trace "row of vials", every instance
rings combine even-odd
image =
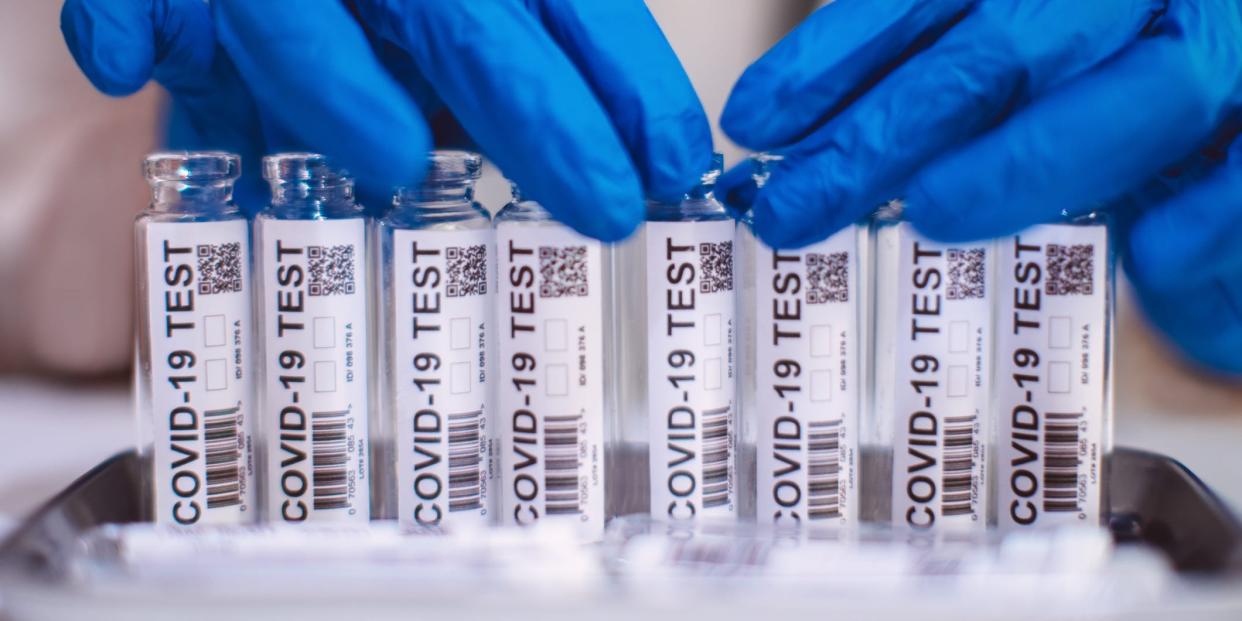
[[[185,526],[252,522],[351,522],[394,517],[407,525],[461,527],[559,522],[595,541],[611,517],[644,512],[668,521],[714,517],[788,526],[811,524],[851,527],[868,522],[942,532],[1100,524],[1106,514],[1106,465],[1111,443],[1112,256],[1105,221],[1096,214],[1038,226],[1004,239],[967,243],[937,243],[902,221],[899,204],[803,249],[777,251],[757,240],[711,193],[720,161],[680,203],[649,203],[647,220],[629,240],[612,246],[576,233],[519,193],[493,219],[472,197],[482,160],[471,152],[435,151],[422,186],[398,189],[388,211],[374,219],[354,200],[352,179],[316,154],[279,154],[263,159],[272,204],[249,220],[231,201],[240,160],[226,153],[172,153],[151,155],[144,168],[155,198],[136,223],[139,325],[138,408],[151,474],[153,520]],[[779,171],[777,157],[755,157],[756,183]]]

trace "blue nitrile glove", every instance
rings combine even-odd
[[[1242,0],[838,0],[818,11],[744,73],[726,105],[721,124],[730,137],[748,148],[779,151],[787,156],[753,203],[756,233],[774,245],[799,246],[821,239],[893,197],[905,197],[907,217],[926,234],[948,240],[997,236],[1067,213],[1077,214],[1141,189],[1165,168],[1231,135],[1242,118]],[[1133,215],[1129,265],[1153,319],[1196,358],[1223,369],[1242,369],[1242,166],[1236,155],[1197,185]],[[725,186],[719,193],[741,197],[739,187]],[[1201,318],[1218,315],[1211,329]],[[1194,269],[1195,284],[1184,277]]]
[[[466,135],[528,193],[577,230],[606,240],[625,236],[642,220],[644,195],[674,198],[694,185],[711,159],[711,133],[695,93],[662,33],[641,0],[297,0],[66,0],[61,25],[73,56],[96,87],[112,96],[133,93],[154,77],[174,98],[172,146],[229,149],[243,154],[253,183],[261,153],[302,148],[325,153],[357,177],[364,197],[386,203],[392,186],[417,182],[425,169],[424,155],[436,140],[447,143]]]
[[[1202,364],[1229,373],[1242,373],[1242,140],[1235,136],[1228,152],[1208,150],[1118,202],[1119,214],[1129,251],[1124,263],[1148,317],[1180,348]]]

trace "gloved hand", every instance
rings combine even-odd
[[[363,197],[384,206],[394,185],[417,183],[425,169],[425,152],[434,145],[469,138],[529,195],[577,230],[606,240],[625,236],[642,220],[644,195],[672,198],[691,188],[711,160],[711,134],[698,99],[666,40],[641,0],[469,0],[298,0],[65,0],[61,26],[74,58],[95,86],[110,95],[132,94],[153,77],[173,94],[171,147],[228,149],[243,154],[250,184],[256,183],[259,156],[276,150],[311,150],[327,154],[357,177]]]
[[[1082,213],[1131,193],[1144,194],[1161,171],[1201,149],[1233,140],[1242,119],[1242,1],[1228,0],[838,0],[813,15],[745,72],[727,102],[721,125],[734,140],[748,148],[779,151],[786,156],[753,203],[755,230],[767,242],[780,246],[805,245],[857,220],[891,197],[905,197],[907,217],[930,237],[952,240],[998,236],[1066,214]],[[1129,200],[1128,267],[1152,318],[1197,359],[1224,370],[1242,371],[1242,160],[1236,146],[1230,159],[1198,162],[1216,167],[1201,182],[1159,203],[1154,195]],[[736,174],[719,191],[727,198],[746,195]]]

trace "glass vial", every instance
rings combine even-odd
[[[255,473],[251,450],[256,411],[250,369],[252,364],[250,243],[247,220],[232,201],[233,186],[239,175],[240,157],[222,152],[156,153],[146,159],[143,171],[154,192],[150,207],[136,219],[135,230],[139,323],[135,379],[142,450],[150,455],[153,491],[148,503],[155,523],[185,526],[246,523],[255,519]]]
[[[1112,338],[1114,307],[1114,260],[1105,216],[1095,213],[1078,218],[1033,227],[999,241],[995,412],[998,437],[997,518],[1001,529],[1103,524],[1107,514],[1107,461],[1112,441]]]
[[[421,186],[396,190],[391,208],[377,224],[381,271],[379,283],[383,331],[384,407],[395,442],[393,452],[397,517],[403,526],[466,526],[486,524],[495,513],[491,503],[497,470],[492,464],[490,436],[493,426],[487,342],[492,338],[494,238],[489,215],[473,198],[473,185],[480,176],[482,161],[478,154],[459,151],[431,151],[428,172]]]
[[[612,400],[607,364],[612,358],[612,297],[608,275],[610,255],[608,248],[558,222],[538,203],[524,199],[514,184],[512,201],[495,216],[498,267],[498,287],[496,417],[501,434],[502,492],[501,524],[530,525],[539,522],[565,525],[578,530],[584,542],[602,539],[605,519],[605,445]]]
[[[992,352],[992,309],[994,298],[995,251],[993,241],[947,245],[927,239],[901,218],[900,205],[883,208],[875,219],[874,404],[864,443],[864,509],[866,517],[915,531],[974,532],[987,526]]]
[[[262,332],[261,429],[265,468],[265,517],[272,522],[366,522],[370,515],[369,377],[368,220],[354,198],[352,180],[331,167],[322,155],[288,152],[263,158],[264,176],[272,188],[272,204],[256,216],[254,228],[259,294],[257,301]]]
[[[868,226],[852,225],[817,243],[795,250],[775,250],[753,236],[748,213],[738,227],[742,281],[741,412],[745,439],[738,455],[755,454],[754,462],[754,505],[757,522],[784,527],[805,525],[852,526],[858,522],[859,416],[867,386],[865,376],[867,275]],[[753,157],[756,184],[762,189],[780,155],[760,154]]]
[[[735,221],[712,193],[723,159],[716,153],[712,167],[681,203],[648,203],[647,221],[625,245],[625,257],[620,266],[618,296],[625,335],[621,340],[623,373],[627,377],[622,428],[626,454],[638,455],[648,474],[643,481],[640,467],[627,470],[626,499],[618,512],[647,512],[661,520],[683,520],[703,516],[735,518],[738,511],[736,448],[736,311],[734,261]]]

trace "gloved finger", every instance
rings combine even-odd
[[[1237,355],[1242,349],[1242,272],[1234,272],[1227,275],[1217,276],[1199,284],[1168,289],[1159,289],[1136,284],[1135,291],[1148,319],[1167,336],[1171,344],[1193,361],[1215,371],[1237,374],[1242,372],[1242,356]]]
[[[982,238],[1007,234],[1034,223],[1048,221],[1063,212],[1078,214],[1120,194],[1137,181],[1149,178],[1165,166],[1193,151],[1208,139],[1221,122],[1233,88],[1224,75],[1211,75],[1218,71],[1232,71],[1233,59],[1213,57],[1231,52],[1213,42],[1199,47],[1187,37],[1161,36],[1139,42],[1113,60],[1038,99],[1000,127],[925,166],[912,179],[906,194],[907,216],[929,236],[947,240]]]
[[[1032,3],[984,3],[929,48],[901,65],[836,117],[786,151],[791,173],[774,179],[772,185],[792,187],[774,190],[765,205],[772,210],[791,210],[806,218],[806,196],[830,196],[831,204],[815,203],[842,212],[834,217],[813,213],[809,217],[829,217],[841,223],[855,220],[892,196],[898,185],[929,160],[982,131],[1016,104],[1101,62],[1128,44],[1149,24],[1162,3],[1157,0],[1100,0],[1086,4],[1076,0],[1050,0]]]
[[[676,200],[692,188],[711,163],[712,145],[711,131],[698,97],[674,52],[642,0],[526,0],[528,4],[552,37],[581,73],[609,115],[639,172],[648,195],[661,200]]]
[[[734,87],[721,117],[721,126],[733,140],[749,148],[760,150],[773,149],[794,142],[840,109],[903,56],[915,53],[949,27],[976,0],[837,0],[814,13],[746,70]]]
[[[727,207],[739,215],[746,213],[750,208],[759,190],[754,179],[754,164],[750,161],[744,161],[730,168],[719,177],[716,183],[714,192],[717,198]]]
[[[1165,290],[1203,285],[1213,279],[1229,274],[1242,274],[1242,244],[1238,241],[1242,226],[1242,139],[1235,144],[1227,161],[1206,179],[1139,215],[1129,233],[1131,276],[1145,286]]]
[[[486,154],[531,197],[539,201],[562,221],[587,235],[610,241],[624,237],[636,227],[644,215],[641,185],[628,154],[609,117],[577,70],[529,12],[509,0],[478,0],[469,2],[364,0],[358,3],[360,13],[373,30],[406,49],[445,103]]]
[[[91,83],[103,93],[114,96],[130,95],[140,89],[155,75],[175,96],[181,90],[201,88],[211,69],[216,46],[216,37],[207,5],[200,0],[66,0],[61,13],[61,29],[71,54]]]
[[[766,184],[757,194],[752,205],[753,231],[770,247],[788,249],[799,248],[824,239],[836,231],[852,223],[864,215],[840,208],[835,196],[829,191],[834,179],[842,178],[848,158],[842,153],[823,153],[810,158],[790,158],[770,164],[771,173]]]
[[[219,38],[261,108],[273,113],[267,117],[309,149],[326,154],[358,179],[359,184],[376,193],[387,192],[392,186],[418,182],[426,168],[425,154],[431,145],[429,129],[408,95],[378,61],[361,28],[339,0],[301,0],[295,8],[279,0],[214,0],[211,4],[216,19]]]

